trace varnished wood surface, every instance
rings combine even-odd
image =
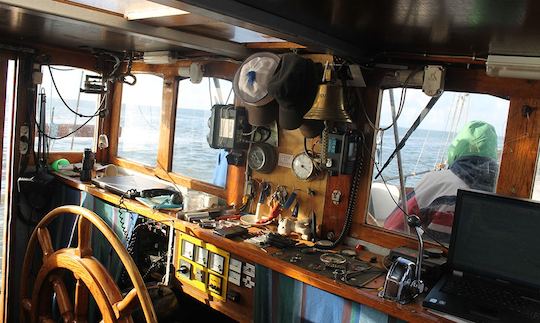
[[[539,146],[540,130],[540,99],[526,99],[516,98],[511,101],[510,106],[507,125],[504,145],[497,186],[497,193],[516,197],[529,198],[534,187],[534,175],[536,170],[537,156]],[[532,110],[529,115],[524,114],[524,109],[528,107]]]
[[[348,299],[371,307],[395,317],[411,322],[436,322],[445,320],[428,312],[421,305],[421,298],[411,305],[400,305],[394,302],[379,298],[376,291],[355,288],[293,265],[287,262],[277,259],[258,247],[247,243],[223,238],[213,234],[211,230],[202,229],[196,225],[176,219],[174,213],[166,213],[152,210],[133,200],[125,200],[125,204],[128,209],[151,219],[167,224],[173,222],[176,229],[215,245],[220,248],[240,256],[250,262],[259,264],[310,285]],[[99,198],[117,205],[120,198],[116,195],[90,185],[85,184],[73,179],[58,175],[59,179],[66,184],[77,189],[85,191]],[[382,280],[378,279],[368,285],[370,287],[382,287]],[[190,288],[185,289],[189,294]],[[369,258],[368,254],[363,255]],[[201,296],[193,295],[197,298]]]

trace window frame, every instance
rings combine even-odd
[[[83,69],[100,74],[102,72],[97,68],[98,64],[97,59],[91,54],[75,52],[57,48],[45,47],[44,50],[49,54],[50,60],[47,64]],[[53,152],[49,152],[48,157],[49,162],[62,158],[66,159],[71,163],[77,163],[82,161],[82,151],[55,151]],[[104,131],[108,130],[107,121],[97,117],[94,132],[94,138],[92,147],[93,151],[97,151],[97,129],[100,129],[102,122],[104,127]],[[34,129],[32,129],[32,137],[31,148],[36,149],[32,138],[35,138]],[[101,160],[103,154],[98,152],[96,157]],[[109,96],[108,101],[111,102],[113,96]],[[43,63],[40,67],[45,66]],[[37,103],[37,95],[35,99]]]
[[[49,152],[49,157],[48,159],[53,161],[60,158],[64,158],[69,159],[70,163],[79,162],[82,160],[82,150],[61,150]],[[41,73],[48,73],[47,65],[65,68],[81,69],[95,73],[99,75],[101,71],[96,70],[95,65],[91,68],[71,65],[54,63],[50,62],[51,63],[40,65],[41,71],[43,71],[44,66],[46,71]],[[97,149],[97,138],[99,134],[99,131],[102,120],[103,119],[99,117],[95,117],[95,122],[92,140],[92,144],[90,148],[94,151],[98,150]],[[37,152],[36,147],[36,143],[32,142],[33,146],[34,152]],[[100,95],[97,100],[97,106],[101,101],[102,96]],[[36,106],[39,100],[39,96],[36,96]],[[34,139],[36,135],[37,137],[37,133],[34,133]],[[48,97],[47,100],[51,100]],[[38,117],[36,114],[36,120]],[[70,138],[70,136],[66,138]]]
[[[118,140],[122,92],[123,83],[115,83],[111,119],[109,161],[119,166],[145,174],[158,177],[167,181],[196,190],[212,194],[225,199],[229,202],[234,203],[240,201],[241,197],[237,192],[239,184],[234,183],[241,180],[243,184],[243,167],[229,168],[229,173],[225,187],[218,186],[181,174],[172,171],[172,166],[174,147],[174,136],[176,128],[176,118],[179,81],[185,79],[179,75],[179,67],[189,67],[192,61],[183,61],[177,64],[161,65],[150,65],[134,61],[131,72],[135,74],[140,73],[152,74],[162,77],[164,81],[163,96],[157,159],[157,165],[154,167],[126,159],[118,156]],[[205,63],[204,77],[214,77],[231,81],[239,65],[231,62],[217,62]]]
[[[521,107],[527,104],[535,107],[540,107],[540,94],[533,95],[540,92],[540,81],[490,77],[486,75],[484,70],[469,70],[450,67],[447,71],[445,89],[451,91],[487,94],[509,99],[510,103],[504,144],[496,189],[496,193],[511,196],[529,198],[532,192],[538,149],[538,137],[540,130],[536,130],[532,142],[536,139],[536,149],[532,153],[519,155],[512,153],[514,146],[521,147],[531,145],[524,140],[517,140],[507,134],[512,133],[512,128],[518,129],[524,121],[520,111]],[[363,175],[359,190],[356,213],[353,218],[353,224],[349,235],[354,238],[369,242],[387,248],[393,248],[401,246],[416,248],[417,242],[415,237],[367,224],[366,220],[374,165],[369,156],[365,156],[363,162],[370,167]],[[378,124],[379,120],[383,90],[397,85],[377,86],[367,87],[362,94],[368,116]],[[373,154],[376,144],[373,130],[371,128],[365,138],[369,151]],[[527,164],[525,171],[521,172],[512,172],[512,165],[522,162]],[[371,84],[382,84],[377,79],[380,75],[373,76]],[[361,115],[361,124],[366,124],[365,118]],[[428,242],[432,246],[437,247],[438,245]],[[540,125],[540,116],[536,122]]]

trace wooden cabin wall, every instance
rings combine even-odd
[[[316,214],[317,224],[321,224],[323,220],[323,214],[324,202],[326,191],[327,176],[321,176],[309,181],[303,181],[296,178],[291,168],[287,167],[277,166],[273,172],[269,174],[264,174],[253,171],[253,178],[260,183],[264,181],[270,183],[273,191],[279,185],[284,186],[289,194],[294,190],[297,194],[297,200],[300,206],[298,218],[301,220],[308,220],[312,210]],[[279,144],[278,153],[294,156],[304,151],[304,137],[299,130],[285,130],[279,129]],[[270,213],[270,206],[264,205],[261,209],[263,215]],[[283,210],[282,215],[288,218],[291,214],[291,210]],[[255,212],[255,206],[258,199],[258,191],[253,205],[252,212]],[[314,191],[314,195],[310,196],[307,192],[310,190]]]

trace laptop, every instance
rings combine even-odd
[[[458,190],[448,261],[448,265],[442,278],[431,290],[422,302],[425,307],[476,322],[540,322],[540,203],[528,200],[505,197],[486,192]]]
[[[160,181],[143,176],[133,175],[119,175],[117,176],[106,176],[92,179],[92,182],[97,186],[119,195],[128,197],[129,192],[134,190],[139,193],[145,190],[158,189],[163,189],[172,191],[176,191],[175,188]]]

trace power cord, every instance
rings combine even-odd
[[[97,112],[93,114],[89,115],[82,114],[76,111],[72,108],[70,107],[61,94],[58,88],[55,80],[53,75],[51,65],[47,64],[49,72],[49,73],[51,77],[51,81],[55,90],[59,97],[61,101],[68,110],[74,114],[79,117],[88,118],[92,118],[100,114],[101,112],[102,105],[100,102],[100,106]],[[106,95],[102,96],[106,98]]]

